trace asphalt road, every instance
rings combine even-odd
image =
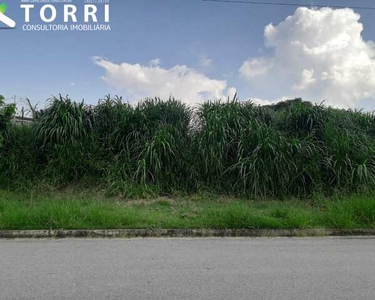
[[[11,241],[0,240],[0,299],[160,299],[216,299],[270,299],[301,300],[318,299],[331,300],[335,299],[366,300],[375,299],[375,239],[367,238],[307,238],[299,239],[278,238],[274,239],[152,239],[114,240],[24,240]]]

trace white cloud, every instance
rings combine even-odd
[[[213,60],[205,56],[201,58],[199,62],[200,66],[204,67],[208,67],[211,66],[211,65],[213,61]]]
[[[237,92],[236,88],[232,87],[228,89],[227,94],[227,98],[232,99],[230,100],[234,99],[235,96],[237,96]]]
[[[298,84],[293,85],[293,90],[301,91],[304,90],[308,89],[311,86],[316,82],[316,79],[314,77],[314,69],[306,70],[305,68],[302,72],[300,80],[300,83]]]
[[[101,67],[105,70],[105,74],[102,78],[105,82],[119,90],[124,90],[132,100],[139,100],[146,97],[160,97],[165,99],[171,96],[175,97],[186,103],[201,103],[206,100],[224,98],[233,93],[234,88],[227,89],[227,82],[224,80],[216,80],[208,78],[207,76],[195,70],[184,65],[177,65],[169,69],[165,69],[159,66],[160,60],[154,60],[149,63],[149,66],[128,63],[116,64],[100,57],[93,58],[95,64]]]
[[[272,60],[264,57],[259,57],[261,58],[255,58],[244,62],[240,70],[240,73],[245,77],[249,79],[265,75],[271,69],[273,64]]]
[[[281,101],[284,101],[289,100],[294,98],[284,96],[284,97],[279,98],[274,100],[269,100],[258,98],[251,98],[247,99],[258,105],[270,105],[275,104]]]
[[[264,33],[266,46],[272,49],[272,55],[268,57],[257,57],[244,62],[239,72],[250,81],[259,80],[266,91],[274,83],[294,97],[301,96],[307,100],[318,102],[325,100],[328,104],[340,107],[353,107],[358,104],[361,99],[370,98],[375,98],[375,52],[374,43],[370,41],[364,41],[362,37],[363,26],[360,22],[360,15],[349,9],[339,9],[335,10],[328,8],[317,9],[298,8],[295,13],[277,25],[269,24],[265,29]]]

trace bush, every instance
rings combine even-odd
[[[165,101],[158,99],[147,99],[134,106],[124,102],[121,98],[107,96],[94,107],[72,101],[69,97],[60,96],[51,100],[46,110],[34,112],[38,117],[31,126],[13,127],[9,124],[11,108],[2,111],[1,133],[5,138],[4,147],[1,151],[0,167],[3,183],[14,181],[30,183],[31,177],[57,185],[77,183],[88,178],[112,194],[129,195],[169,194],[175,191],[191,193],[202,190],[212,193],[243,195],[249,197],[277,197],[292,196],[303,197],[313,194],[340,192],[368,192],[375,186],[375,117],[371,114],[358,111],[334,109],[323,105],[316,105],[297,99],[262,107],[250,102],[240,102],[236,98],[230,101],[209,101],[194,109],[172,98]]]
[[[0,149],[2,148],[4,137],[9,129],[10,125],[11,118],[12,118],[15,112],[15,105],[13,104],[9,105],[5,105],[4,101],[4,97],[0,94]]]

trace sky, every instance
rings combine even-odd
[[[186,103],[194,105],[209,100],[232,97],[236,92],[240,100],[251,99],[258,104],[267,104],[286,99],[298,97],[317,103],[324,101],[329,105],[342,108],[363,108],[367,110],[375,109],[375,37],[375,10],[287,7],[206,2],[199,0],[110,0],[110,31],[23,31],[24,11],[20,9],[21,0],[0,0],[8,4],[6,15],[18,22],[15,30],[0,30],[0,92],[9,102],[15,94],[18,98],[28,98],[42,107],[48,98],[59,94],[68,95],[74,100],[93,104],[108,94],[123,96],[124,100],[134,102],[149,97],[167,98],[173,96]],[[319,1],[301,0],[274,0],[278,2],[324,5],[371,6],[371,0],[324,0]],[[39,4],[31,14],[31,22],[40,23]],[[78,15],[80,19],[84,1],[72,0],[79,10]],[[58,11],[57,23],[62,22],[62,4],[56,4]]]

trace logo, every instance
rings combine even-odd
[[[7,25],[7,27],[0,27],[2,29],[8,29],[15,28],[16,24],[16,22],[10,18],[5,15],[7,8],[7,4],[3,3],[0,3],[0,26],[3,24]]]
[[[74,0],[21,0],[20,8],[24,15],[24,23],[20,28],[25,31],[111,31],[110,18],[110,0],[84,0],[83,5],[77,6],[71,3]],[[5,3],[0,3],[0,29],[14,29],[17,23],[5,14],[9,5]]]
[[[25,31],[111,31],[110,20],[110,0],[84,0],[83,5],[76,5],[72,4],[72,0],[21,0],[21,4],[20,7],[24,14],[24,24],[20,27]]]

